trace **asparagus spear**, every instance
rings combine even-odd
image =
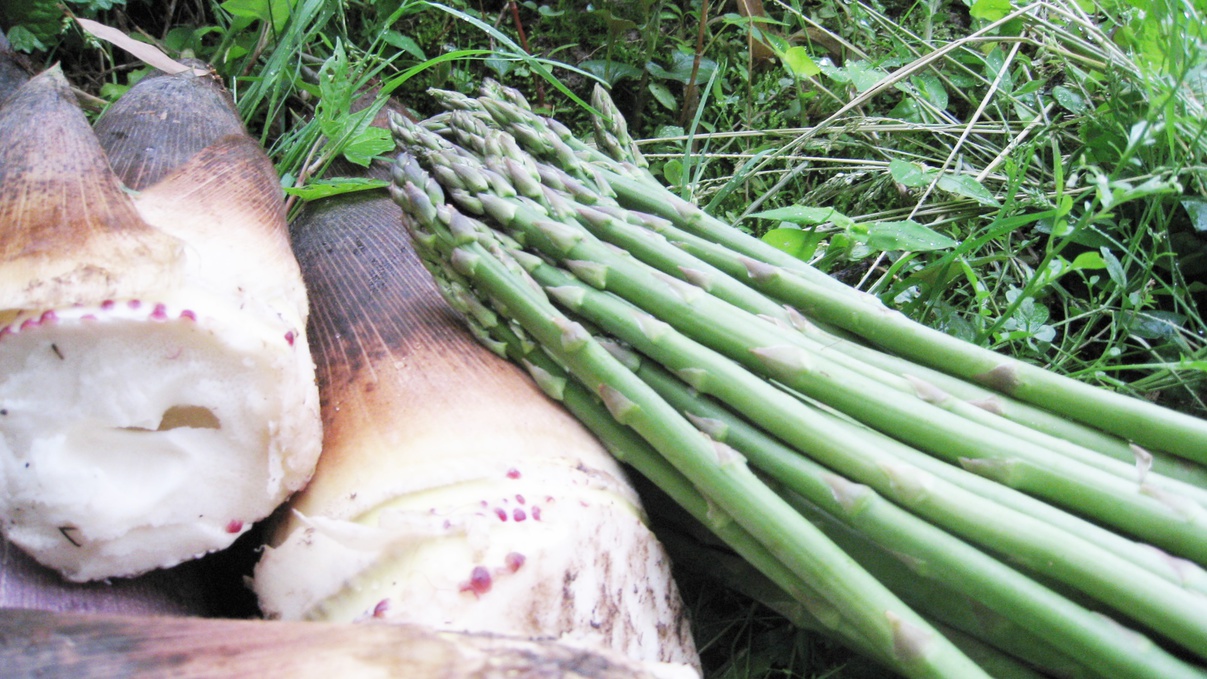
[[[348,622],[360,619],[540,638],[621,652],[635,661],[699,666],[665,553],[645,525],[641,507],[618,463],[571,417],[547,400],[520,370],[477,345],[438,293],[397,223],[402,213],[382,190],[310,202],[292,225],[293,241],[312,298],[312,336],[323,395],[324,453],[311,485],[290,504],[294,513],[278,524],[255,572],[254,585],[265,613],[273,618]],[[388,177],[388,168],[374,166],[370,171]],[[439,186],[425,187],[439,197]]]
[[[830,361],[822,351],[803,355],[799,333],[785,332],[767,322],[703,293],[697,295],[670,288],[639,264],[608,249],[569,222],[550,222],[544,209],[486,192],[474,196],[490,214],[519,238],[553,258],[568,261],[576,273],[593,284],[616,292],[753,370],[767,374],[896,437],[963,464],[983,474],[992,474],[1051,500],[1067,503],[1076,498],[1076,509],[1184,555],[1207,563],[1207,523],[1194,517],[1207,512],[1192,501],[1154,485],[1136,486],[1135,482],[1053,455],[1038,445],[1005,437],[917,398],[888,393],[874,383]],[[798,360],[816,364],[807,370]]]
[[[918,324],[826,276],[814,268],[713,217],[625,165],[588,148],[567,135],[559,134],[546,119],[511,102],[483,100],[480,105],[497,123],[510,129],[533,154],[564,164],[581,176],[601,177],[623,205],[669,219],[682,228],[780,270],[762,289],[779,291],[787,278],[805,297],[793,303],[812,316],[852,332],[912,360],[980,382],[986,386],[1123,437],[1145,447],[1161,450],[1207,465],[1207,421],[1103,389],[1001,355]],[[588,159],[595,167],[584,169]]]
[[[437,216],[438,208],[410,181],[393,193],[419,225],[415,243],[431,243],[454,267],[494,300],[558,361],[566,365],[578,381],[600,394],[615,419],[633,428],[699,488],[797,572],[811,579],[871,642],[895,659],[910,676],[983,676],[983,672],[916,615],[824,539],[818,541],[816,530],[753,476],[740,458],[726,448],[716,448],[581,329],[535,295],[532,288],[515,280],[515,275],[469,234],[454,236]],[[403,153],[400,164],[411,160]]]

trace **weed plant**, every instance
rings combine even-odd
[[[269,150],[294,201],[375,186],[364,180],[318,177],[339,156],[362,165],[392,149],[388,136],[367,124],[389,94],[421,117],[434,108],[424,92],[431,86],[471,93],[486,76],[519,88],[539,107],[586,136],[590,123],[586,98],[595,81],[608,85],[658,177],[686,198],[918,319],[954,335],[1102,385],[1206,416],[1207,328],[1201,310],[1207,297],[1207,10],[1202,0],[843,0],[768,0],[766,5],[695,0],[506,0],[225,0],[34,0],[0,4],[0,20],[11,43],[39,66],[60,60],[96,113],[147,73],[147,68],[85,37],[67,16],[93,17],[159,46],[171,56],[206,59],[229,83],[244,119]],[[749,597],[690,578],[698,635],[713,677],[857,676],[856,663]],[[363,112],[353,105],[370,85],[382,94]]]

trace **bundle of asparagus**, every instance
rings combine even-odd
[[[437,91],[448,111],[417,125],[397,117],[391,124],[400,149],[391,193],[404,210],[403,223],[446,299],[464,314],[486,346],[524,365],[548,395],[560,400],[620,457],[650,478],[837,636],[907,676],[984,677],[965,649],[999,672],[1041,671],[1110,677],[1202,677],[1207,641],[1207,493],[1202,464],[1207,461],[1207,422],[1080,384],[930,331],[669,194],[646,172],[621,119],[600,90],[592,103],[601,112],[594,148],[576,140],[562,125],[533,113],[516,91],[488,82],[480,99]]]
[[[303,485],[311,475],[321,445],[317,387],[305,335],[307,303],[300,273],[289,247],[279,186],[272,163],[243,128],[220,86],[192,73],[148,80],[91,129],[60,70],[56,66],[17,88],[0,109],[0,456],[0,513],[6,538],[72,581],[134,575],[226,547]],[[143,96],[165,86],[199,96],[159,96],[149,109]],[[205,127],[189,122],[190,115],[206,120]]]
[[[644,511],[619,465],[579,423],[544,396],[518,368],[491,354],[475,341],[441,297],[397,224],[401,213],[383,189],[309,202],[292,226],[293,242],[311,296],[311,332],[322,401],[325,449],[311,484],[290,503],[291,513],[276,527],[255,571],[253,584],[264,613],[272,619],[338,622],[371,621],[534,639],[556,639],[570,646],[619,653],[661,676],[692,676],[699,662],[666,555],[645,523]],[[391,169],[384,162],[369,169],[387,180]]]

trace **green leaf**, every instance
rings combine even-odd
[[[1009,14],[1013,8],[1009,0],[977,0],[969,9],[969,13],[972,17],[989,22],[1000,20]]]
[[[1080,94],[1069,88],[1064,86],[1055,86],[1052,91],[1053,97],[1060,106],[1071,113],[1078,115],[1084,113],[1088,110],[1088,106]]]
[[[41,51],[48,49],[47,45],[32,31],[23,25],[16,25],[9,30],[7,36],[10,44],[13,50],[22,52]]]
[[[394,143],[388,129],[369,126],[361,131],[344,147],[343,152],[344,157],[351,162],[366,168],[375,157],[388,153],[394,149]]]
[[[888,73],[881,69],[872,66],[862,61],[854,61],[847,64],[844,68],[851,84],[855,87],[858,92],[863,92],[868,90],[880,83],[884,78],[888,77]]]
[[[390,30],[383,33],[381,37],[382,41],[414,57],[419,60],[424,60],[427,58],[423,50],[414,39],[395,30]]]
[[[1121,321],[1129,333],[1137,337],[1150,340],[1168,339],[1177,335],[1187,320],[1186,316],[1172,312],[1157,310],[1147,310],[1142,312],[1129,312],[1122,314]]]
[[[906,121],[920,124],[924,122],[921,109],[915,97],[908,96],[901,99],[902,100],[888,112],[890,117]]]
[[[785,51],[783,59],[785,64],[793,74],[798,77],[812,77],[821,73],[821,69],[817,65],[811,58],[803,46],[794,46]]]
[[[588,60],[578,64],[579,68],[597,77],[606,82],[611,86],[626,78],[637,79],[641,77],[642,71],[638,68],[629,64],[612,60]]]
[[[847,228],[853,225],[853,220],[831,208],[800,206],[791,206],[760,212],[749,216],[754,218],[769,219],[801,225],[811,225],[822,224],[831,222],[842,228]]]
[[[939,110],[943,110],[947,108],[949,101],[948,94],[941,79],[934,73],[926,72],[911,78],[911,82],[926,101]]]
[[[1121,290],[1125,289],[1127,285],[1127,277],[1124,268],[1116,256],[1107,247],[1101,247],[1100,252],[1104,260],[1109,277]]]
[[[868,230],[867,245],[875,250],[884,251],[909,251],[914,252],[940,250],[955,247],[958,243],[952,239],[912,220],[884,222],[873,223]]]
[[[67,0],[72,4],[81,6],[86,10],[92,13],[99,11],[112,9],[116,5],[125,6],[125,0]]]
[[[1106,261],[1098,252],[1090,251],[1086,251],[1077,256],[1070,265],[1070,271],[1087,270],[1099,270],[1107,267]]]
[[[797,228],[782,227],[770,230],[762,236],[761,240],[786,253],[799,259],[806,260],[811,257],[822,235],[804,231]]]
[[[646,64],[646,70],[654,77],[665,80],[673,80],[685,84],[690,81],[695,60],[695,55],[676,50],[671,53],[671,64],[669,68],[664,68],[655,62],[651,61]],[[696,82],[707,82],[717,67],[717,62],[707,58],[702,58],[699,65],[699,69],[696,75]]]
[[[664,177],[669,184],[673,186],[680,186],[683,176],[683,169],[682,162],[676,159],[673,159],[666,162],[663,167],[662,172]]]
[[[233,16],[246,19],[270,22],[275,32],[280,33],[289,18],[297,0],[227,0],[219,6]]]
[[[677,103],[674,97],[666,86],[661,83],[653,82],[648,84],[648,89],[653,97],[664,107],[672,111],[677,109]]]
[[[990,192],[974,177],[966,175],[943,174],[937,183],[938,188],[953,193],[973,199],[983,205],[996,207],[1000,205]]]
[[[925,169],[919,164],[899,159],[892,159],[889,164],[889,171],[895,181],[907,187],[914,188],[926,186],[933,178],[935,171]]]
[[[1187,213],[1190,219],[1193,229],[1199,233],[1207,233],[1207,198],[1195,197],[1181,199],[1181,205]]]
[[[297,196],[305,200],[313,200],[348,193],[387,187],[390,183],[385,180],[358,178],[333,178],[323,180],[313,181],[302,187],[286,187],[284,190],[286,194]]]

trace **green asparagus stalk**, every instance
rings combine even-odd
[[[776,297],[783,286],[793,288],[797,299],[787,300],[812,316],[852,332],[905,357],[963,377],[1130,440],[1139,445],[1166,451],[1207,465],[1207,421],[1077,381],[963,341],[917,323],[877,303],[869,303],[865,297],[805,263],[713,217],[626,166],[584,145],[571,146],[565,135],[559,136],[544,118],[513,103],[482,100],[482,107],[496,122],[517,134],[517,139],[537,156],[564,163],[582,174],[583,159],[574,155],[575,149],[599,166],[596,174],[602,176],[624,205],[669,219],[682,228],[782,271],[774,281],[760,282],[760,287]],[[778,280],[791,278],[791,286]]]
[[[682,377],[698,392],[715,396],[756,424],[835,471],[874,488],[915,513],[1046,575],[1076,588],[1162,631],[1191,649],[1207,649],[1207,596],[1190,592],[1074,535],[983,499],[909,463],[922,456],[899,443],[807,405],[620,300],[580,283],[576,278],[549,265],[537,265],[528,272],[561,303]]]
[[[575,324],[538,296],[486,248],[466,234],[454,237],[437,218],[437,210],[420,190],[410,183],[393,193],[403,208],[424,221],[427,232],[418,231],[417,245],[435,244],[452,265],[523,327],[526,332],[588,388],[600,394],[612,417],[634,429],[718,506],[724,510],[797,573],[810,581],[876,646],[895,660],[908,676],[987,676],[917,615],[837,549],[751,473],[740,456],[709,441]]]
[[[1132,482],[1137,476],[1135,467],[1102,457],[1080,447],[1016,425],[962,400],[949,398],[941,391],[917,380],[892,379],[881,371],[862,362],[843,361],[843,353],[827,352],[828,360],[836,360],[864,375],[872,377],[979,424],[971,438],[965,438],[962,447],[952,450],[949,459],[976,458],[984,440],[996,440],[982,429],[986,426],[1008,433],[1026,443],[1020,448],[1013,439],[1002,439],[991,454],[1007,459],[1021,452],[1029,452],[1032,467],[1024,473],[1014,472],[1020,484],[1034,477],[1050,498],[1060,491],[1059,487],[1052,485],[1070,477],[1069,469],[1050,457],[1053,450]],[[591,209],[580,209],[581,221],[594,232],[665,272],[684,277],[706,288],[721,298],[749,311],[780,318],[784,313],[765,299],[742,293],[744,286],[711,269],[707,265],[661,243],[634,235],[631,225]],[[1144,488],[1165,502],[1179,502],[1188,497],[1201,504],[1207,503],[1207,490],[1154,476]],[[927,420],[912,416],[913,405],[908,400],[899,403],[897,425],[914,424],[915,445],[925,445],[930,433],[923,424]],[[1097,508],[1109,510],[1115,504],[1111,494],[1130,492],[1126,486],[1106,482],[1108,490],[1098,496]],[[568,217],[572,208],[563,206],[560,213],[550,202],[561,198],[546,190],[545,202],[558,217]],[[876,410],[864,410],[864,422],[869,417],[880,418],[881,401]],[[941,431],[956,433],[955,420],[948,418]],[[805,348],[815,352],[824,351],[823,346],[804,344]],[[864,398],[844,402],[857,408]],[[1161,503],[1147,500],[1142,500],[1152,508]],[[546,216],[529,212],[529,220]],[[514,172],[510,178],[517,182],[522,175]],[[1130,514],[1118,513],[1115,517],[1126,519]],[[827,392],[826,400],[835,398],[834,392]],[[997,466],[982,468],[995,473]],[[951,444],[944,440],[942,450]],[[1131,522],[1133,529],[1142,523]],[[1056,469],[1042,469],[1055,464]],[[801,339],[790,336],[789,342]]]
[[[751,370],[770,374],[776,379],[895,436],[970,467],[1058,502],[1076,498],[1077,509],[1188,557],[1207,563],[1207,522],[1195,517],[1207,512],[1191,500],[1146,484],[1139,491],[1135,483],[1054,455],[1036,445],[1009,439],[919,399],[890,394],[865,378],[832,363],[824,354],[799,355],[799,333],[784,332],[775,326],[695,289],[671,288],[634,261],[613,252],[570,223],[549,221],[543,209],[482,192],[476,196],[486,210],[519,239],[552,257],[570,261],[571,268],[594,285],[607,288],[627,298],[743,364]],[[818,362],[818,369],[804,369],[797,361]]]
[[[905,562],[921,577],[934,581],[915,587],[924,591],[939,586],[951,587],[1086,663],[1106,677],[1199,676],[1199,672],[1152,645],[1147,653],[1138,653],[1121,641],[1122,631],[1115,623],[1075,603],[933,525],[888,502],[871,488],[848,481],[774,440],[710,400],[695,395],[682,382],[646,361],[635,372],[685,415],[704,424],[705,431],[743,453],[752,465]]]

